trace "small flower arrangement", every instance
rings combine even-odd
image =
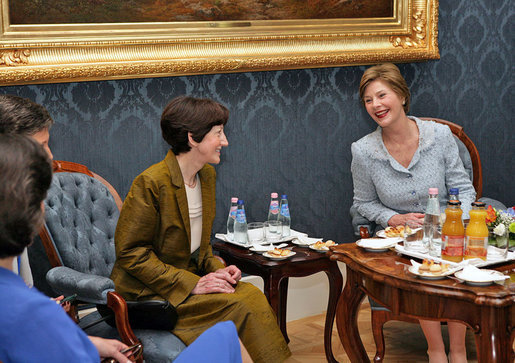
[[[486,222],[489,229],[493,235],[491,240],[490,238],[490,244],[495,244],[495,238],[504,236],[509,232],[510,247],[515,245],[515,207],[511,207],[504,211],[502,210],[497,210],[490,205],[489,205],[486,211],[487,215]]]

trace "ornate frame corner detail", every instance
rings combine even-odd
[[[396,36],[390,36],[390,42],[396,47],[401,47],[405,49],[410,48],[417,48],[426,46],[425,38],[426,28],[426,20],[424,16],[424,10],[418,9],[413,15],[414,25],[412,28],[414,34],[411,36],[406,36],[402,37]]]

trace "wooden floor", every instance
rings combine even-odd
[[[290,363],[309,363],[326,362],[323,341],[325,314],[321,314],[287,323],[287,328],[290,341],[289,346],[293,355],[285,362]],[[384,328],[386,351],[384,362],[394,362],[398,363],[409,362],[428,362],[426,353],[427,345],[419,325],[402,322],[392,321],[385,324]],[[375,354],[375,345],[373,339],[370,322],[370,309],[368,303],[363,303],[358,318],[359,331],[364,345],[371,362]],[[333,332],[332,343],[334,356],[340,362],[350,362],[340,342],[335,322]],[[468,329],[466,338],[468,362],[477,362],[473,333]],[[442,326],[444,341],[448,342],[446,326]]]

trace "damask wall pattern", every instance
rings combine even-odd
[[[289,197],[293,228],[317,237],[330,238],[343,243],[354,240],[348,211],[352,201],[352,180],[350,172],[351,143],[373,130],[375,126],[360,104],[357,92],[360,78],[365,67],[332,68],[93,82],[2,87],[0,92],[15,94],[30,98],[46,106],[56,121],[50,144],[56,159],[73,161],[85,164],[111,182],[124,198],[133,178],[147,167],[163,158],[168,148],[160,136],[159,120],[162,109],[171,98],[184,94],[212,98],[226,105],[230,111],[230,120],[226,127],[230,147],[222,151],[222,161],[217,167],[217,214],[213,232],[223,232],[231,195],[245,200],[249,221],[258,221],[266,218],[270,192],[286,193]],[[514,106],[515,86],[513,78],[514,12],[511,0],[440,0],[439,32],[440,60],[399,65],[412,91],[412,110],[409,114],[447,119],[462,125],[479,149],[483,165],[484,195],[500,200],[509,205],[515,204],[514,171]]]

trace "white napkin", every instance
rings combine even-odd
[[[415,260],[411,259],[410,261],[412,265],[413,266],[418,269],[419,266],[421,266],[421,263],[416,262]]]
[[[504,276],[496,275],[492,274],[491,270],[481,270],[474,266],[468,265],[463,268],[460,277],[465,279],[469,281],[475,281],[479,282],[486,281],[498,281],[503,280],[509,278],[509,276]]]
[[[215,236],[215,238],[219,239],[225,242],[229,242],[229,240],[226,234],[218,233],[216,233]]]
[[[487,255],[487,260],[490,261],[501,261],[505,259],[504,256],[504,250],[496,247],[494,246],[488,246]],[[508,254],[507,259],[513,258],[513,252],[508,251]]]
[[[271,250],[272,250],[275,248],[281,248],[287,246],[287,243],[282,243],[277,246],[271,245],[273,244],[268,245],[252,244],[252,248],[254,251],[261,252],[265,252]]]
[[[306,245],[310,245],[317,242],[322,240],[322,238],[316,238],[300,235],[299,236],[295,238],[302,244]]]
[[[307,237],[306,233],[296,231],[292,229],[290,229],[290,236],[284,237],[283,237],[278,241],[276,242],[285,242],[290,241],[296,238],[300,238]],[[219,239],[225,242],[228,242],[238,244],[232,240],[229,240],[226,234],[220,233],[215,233],[215,238]],[[248,245],[241,245],[244,246],[250,246]]]
[[[360,246],[364,248],[386,248],[394,246],[397,243],[403,241],[403,239],[399,237],[394,237],[390,238],[377,238],[361,239],[360,242]]]

